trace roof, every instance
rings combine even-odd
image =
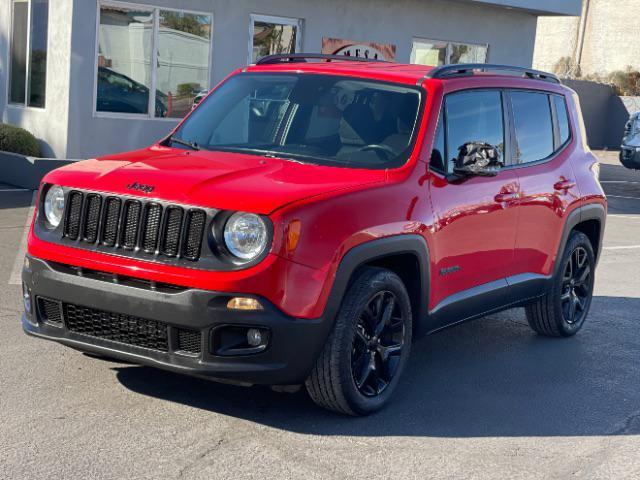
[[[418,81],[424,78],[433,67],[421,65],[373,61],[369,62],[353,61],[326,62],[287,62],[249,66],[242,70],[249,72],[253,71],[293,72],[300,72],[343,75],[375,79],[415,85]]]

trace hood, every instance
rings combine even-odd
[[[155,198],[177,203],[221,209],[249,211],[255,213],[268,214],[287,204],[324,193],[352,188],[366,184],[385,181],[386,171],[307,165],[280,159],[233,153],[183,150],[159,146],[154,146],[146,149],[71,164],[50,173],[44,181],[65,186],[124,195]],[[152,192],[144,193],[145,186],[153,187]],[[130,188],[134,184],[138,184],[139,189]]]

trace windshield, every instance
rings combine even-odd
[[[300,74],[248,74],[234,75],[212,93],[185,121],[168,141],[175,147],[238,152],[297,160],[306,163],[361,168],[388,168],[403,165],[410,153],[420,105],[420,89],[366,80],[324,75]]]

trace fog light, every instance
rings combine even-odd
[[[259,301],[253,298],[243,297],[234,297],[227,302],[227,308],[235,310],[262,310],[263,308]]]
[[[24,261],[24,268],[28,270],[30,269],[30,261],[28,256],[25,256]]]
[[[31,297],[29,289],[25,283],[23,283],[23,300],[25,311],[28,315],[29,314],[31,313]]]
[[[247,342],[250,346],[255,347],[260,346],[263,342],[262,332],[260,330],[253,328],[252,328],[247,331]]]

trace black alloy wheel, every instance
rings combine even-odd
[[[563,318],[568,324],[572,325],[581,323],[586,315],[588,303],[591,295],[592,271],[589,259],[589,255],[584,247],[578,245],[572,252],[566,265],[562,285],[562,292],[561,297]]]
[[[405,341],[405,320],[394,293],[387,291],[380,291],[370,299],[361,313],[357,324],[353,341],[351,356],[351,367],[353,379],[359,392],[368,397],[376,396],[382,393],[389,385],[397,371]]]

